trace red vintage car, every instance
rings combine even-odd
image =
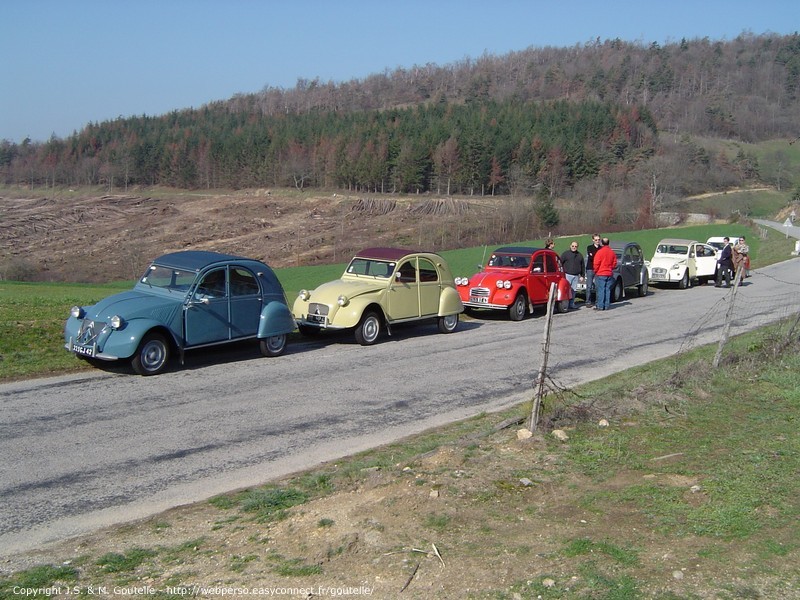
[[[517,321],[521,320],[538,305],[547,305],[550,285],[555,283],[557,287],[555,310],[559,312],[567,312],[571,290],[558,255],[552,250],[538,248],[510,246],[498,248],[491,256],[485,268],[470,278],[464,277],[455,277],[455,283],[463,304],[470,313],[475,309],[507,310],[511,320]]]

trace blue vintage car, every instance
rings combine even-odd
[[[294,330],[295,324],[282,287],[272,270],[262,262],[242,257],[205,251],[185,251],[163,255],[154,261],[132,290],[110,296],[91,306],[73,308],[65,326],[65,347],[76,355],[92,360],[130,360],[134,370],[141,375],[155,375],[165,369],[172,354],[177,351],[182,363],[185,350],[249,339],[258,339],[262,355],[277,356],[284,351],[288,334]]]

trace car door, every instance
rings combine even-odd
[[[184,308],[185,342],[187,346],[192,346],[223,341],[230,339],[229,301],[227,283],[227,267],[219,267],[211,270],[201,275],[199,281],[190,295]]]
[[[439,274],[437,268],[431,261],[421,256],[418,260],[418,264],[420,311],[420,316],[431,316],[438,315],[439,309],[439,301],[441,290],[441,284]]]
[[[231,332],[231,339],[251,337],[255,336],[258,330],[263,300],[259,283],[255,275],[248,269],[241,266],[231,265],[229,269],[229,297]]]
[[[696,276],[702,278],[714,276],[716,270],[717,256],[716,249],[712,246],[707,244],[697,243],[695,249],[697,267],[697,272]]]
[[[630,245],[625,247],[621,262],[620,272],[622,276],[623,287],[629,287],[638,283],[642,260],[637,246]]]
[[[547,302],[549,291],[549,282],[547,268],[546,258],[547,252],[541,251],[534,254],[531,263],[531,268],[527,278],[527,289],[529,298],[532,303],[539,304]]]
[[[420,307],[419,284],[417,273],[417,257],[411,257],[399,263],[389,287],[386,306],[387,318],[391,321],[395,321],[416,318],[420,316]]]

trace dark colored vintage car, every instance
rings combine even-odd
[[[649,275],[643,252],[639,244],[635,242],[611,241],[610,245],[617,257],[618,264],[613,274],[614,278],[611,297],[612,302],[618,302],[624,297],[626,289],[635,287],[639,296],[643,297],[647,295],[649,287]]]
[[[611,302],[619,302],[624,298],[626,289],[635,287],[639,296],[643,297],[647,295],[649,288],[649,277],[647,265],[643,252],[639,244],[635,242],[617,241],[611,241],[609,245],[615,253],[617,258],[617,265],[613,273],[613,281],[611,291]],[[579,283],[576,291],[585,293],[585,283]]]
[[[556,284],[557,293],[555,307],[556,312],[567,312],[571,290],[559,257],[553,250],[529,247],[509,246],[499,248],[493,252],[485,268],[471,277],[458,277],[455,281],[462,301],[467,310],[481,309],[500,310],[507,311],[510,319],[516,321],[521,320],[537,306],[547,304],[551,284]]]
[[[185,350],[256,338],[264,356],[277,356],[285,350],[287,335],[296,328],[281,285],[271,268],[258,260],[206,251],[183,251],[164,255],[154,260],[132,290],[110,296],[91,306],[73,308],[65,326],[65,347],[76,355],[92,360],[130,360],[134,370],[141,375],[155,375],[165,369],[172,354],[177,351],[182,361]]]
[[[351,260],[341,278],[323,284],[312,290],[301,290],[293,306],[293,314],[301,334],[310,335],[325,330],[352,329],[357,342],[363,345],[375,344],[384,328],[390,332],[391,325],[426,320],[436,320],[440,333],[452,333],[456,328],[463,308],[448,265],[442,257],[436,254],[395,248],[369,248],[361,251]]]

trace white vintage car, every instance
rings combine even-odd
[[[702,283],[714,279],[718,257],[716,248],[708,244],[692,240],[666,238],[660,241],[657,246],[655,253],[648,266],[650,284],[676,284],[681,290],[690,287],[696,282]]]

